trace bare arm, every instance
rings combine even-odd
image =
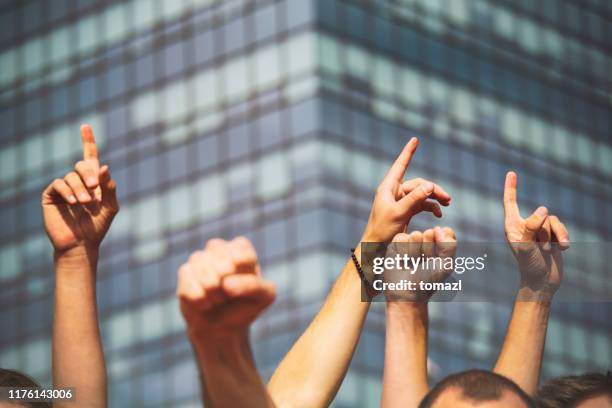
[[[275,407],[255,366],[247,335],[238,337],[231,337],[220,339],[192,339],[198,363],[203,371],[209,373],[209,375],[201,377],[205,406],[210,407],[242,406],[257,407]]]
[[[427,364],[428,302],[434,292],[417,291],[394,291],[385,293],[387,298],[386,315],[385,357],[381,408],[405,407],[417,407],[429,390]],[[422,232],[414,231],[409,234],[401,233],[396,235],[386,255],[391,257],[396,253],[417,257],[422,254],[428,257],[440,256],[441,257],[454,256],[456,245],[456,237],[453,229],[436,227]],[[403,271],[386,271],[385,281],[397,281],[406,279],[416,283],[423,281],[443,282],[453,270],[428,270],[422,268],[411,273]],[[443,245],[436,246],[436,242]]]
[[[345,375],[357,344],[370,303],[361,301],[361,281],[351,259],[349,259],[317,316],[287,354],[274,373],[269,383],[268,388],[278,406],[311,406],[316,407],[329,405],[337,392]],[[360,262],[360,250],[358,245],[356,255]]]
[[[105,363],[99,330],[96,305],[96,268],[98,253],[94,250],[89,251],[82,247],[77,247],[69,251],[55,256],[56,276],[53,332],[53,377],[54,387],[75,387],[77,405],[91,407],[105,407],[107,403],[106,391],[107,387]],[[56,402],[54,406],[73,406],[72,402],[65,403]]]
[[[511,318],[500,354],[495,365],[494,371],[511,379],[530,395],[535,395],[538,385],[551,301],[562,280],[563,266],[561,252],[569,247],[569,234],[565,227],[556,216],[550,215],[545,207],[540,207],[525,220],[520,216],[517,200],[517,175],[510,171],[506,177],[504,192],[505,230],[507,239],[518,263],[521,283],[513,309]]]
[[[381,407],[388,408],[396,407],[400,408],[409,407],[416,407],[429,390],[427,378],[427,342],[428,318],[427,303],[417,302],[388,302],[386,310],[386,325],[385,354],[383,386]]]
[[[494,368],[494,372],[505,376],[513,380],[526,392],[531,395],[535,395],[538,385],[547,327],[550,307],[550,303],[517,300],[514,305],[511,318],[500,354]]]
[[[107,403],[107,385],[105,364],[98,324],[96,302],[96,275],[99,247],[115,215],[119,209],[115,192],[116,187],[107,166],[100,167],[92,129],[85,124],[81,129],[84,153],[84,159],[75,165],[75,170],[67,174],[64,178],[53,181],[42,194],[42,206],[45,229],[54,248],[55,274],[55,294],[52,357],[53,369],[53,382],[55,387],[74,387],[78,406],[105,407]],[[67,403],[56,402],[55,407],[72,406],[73,402]]]
[[[182,313],[187,325],[187,331],[195,353],[201,376],[201,386],[205,407],[270,407],[274,405],[255,366],[249,343],[248,334],[250,325],[265,308],[274,301],[275,293],[274,286],[262,279],[255,250],[246,238],[238,238],[229,242],[218,239],[209,240],[204,251],[195,251],[179,271],[177,293]]]
[[[331,403],[339,388],[350,363],[370,304],[361,300],[361,280],[350,258],[346,264],[321,309],[313,321],[291,349],[275,371],[268,385],[269,392],[278,406],[325,407]],[[417,138],[412,138],[405,147],[378,188],[367,225],[361,242],[389,242],[398,233],[404,231],[412,216],[421,211],[429,211],[441,217],[440,206],[427,198],[432,198],[447,206],[451,197],[439,186],[422,179],[415,179],[403,182],[403,178],[418,144]],[[356,254],[360,263],[361,258],[358,244]]]

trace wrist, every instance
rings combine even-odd
[[[188,324],[187,333],[190,340],[194,345],[200,345],[206,347],[216,347],[220,345],[226,346],[231,349],[233,348],[237,348],[249,338],[249,328],[247,327],[229,330],[212,326],[193,324]]]
[[[366,230],[364,231],[360,240],[360,243],[369,242],[373,243],[386,242],[386,240],[378,234],[366,228]]]
[[[388,301],[386,304],[386,315],[413,315],[418,314],[427,313],[428,307],[427,302],[411,301]]]
[[[246,361],[250,360],[250,351],[248,329],[230,332],[226,331],[208,332],[207,336],[200,332],[188,329],[188,336],[199,358],[214,364],[218,359],[222,363]]]
[[[549,304],[552,300],[558,288],[557,286],[546,284],[542,284],[534,285],[533,283],[529,283],[521,282],[519,289],[517,293],[517,301],[524,302],[533,302],[543,304]]]
[[[98,260],[99,252],[98,247],[90,247],[82,245],[78,245],[71,248],[63,250],[54,250],[54,261],[56,266],[56,270],[63,269],[77,269],[81,270],[85,267],[95,268]]]

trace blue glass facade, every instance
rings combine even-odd
[[[518,171],[521,206],[532,209],[543,202],[566,222],[575,242],[609,241],[612,234],[612,78],[612,8],[608,1],[358,0],[263,0],[5,1],[0,2],[0,328],[0,366],[21,369],[44,383],[50,383],[50,340],[53,278],[51,252],[42,228],[39,205],[40,193],[49,180],[66,172],[80,156],[78,124],[91,123],[99,140],[102,160],[109,164],[119,187],[122,208],[103,246],[98,285],[99,310],[109,373],[111,406],[193,406],[198,404],[197,372],[174,296],[177,267],[209,237],[247,235],[258,249],[264,274],[278,285],[279,298],[254,327],[252,337],[258,365],[267,377],[310,321],[360,235],[377,183],[410,135],[419,134],[422,142],[408,176],[426,176],[444,185],[454,198],[442,222],[454,228],[463,240],[503,241],[501,190],[505,171]],[[498,352],[510,311],[510,304],[437,304],[431,304],[430,356],[433,379],[471,366],[490,367]],[[559,303],[552,314],[542,376],[607,368],[612,355],[610,307],[606,304]],[[384,319],[382,304],[373,305],[353,364],[334,405],[339,406],[377,406],[383,363]],[[588,284],[612,291],[611,282],[606,275],[590,274]],[[415,228],[428,227],[434,220],[421,215],[415,219]]]

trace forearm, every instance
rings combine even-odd
[[[52,353],[53,369],[53,382],[55,387],[74,387],[79,406],[106,407],[106,370],[98,324],[96,304],[96,268],[98,256],[97,250],[87,250],[83,247],[76,247],[62,253],[55,253],[55,270],[56,274]],[[56,403],[59,408],[64,404]]]
[[[386,309],[386,322],[385,355],[382,397],[381,406],[385,408],[394,407],[416,407],[428,392],[427,367],[427,340],[428,320],[427,303],[421,302],[388,302]]]
[[[534,395],[537,391],[550,308],[550,302],[534,301],[521,301],[523,289],[520,289],[515,302],[507,332],[501,351],[495,366],[494,371],[511,379],[530,395]]]
[[[256,368],[252,355],[247,334],[236,337],[225,336],[222,338],[216,339],[203,336],[190,336],[202,374],[201,378],[203,397],[206,407],[246,406],[253,407],[273,407],[274,405]]]
[[[268,385],[269,392],[278,406],[327,407],[334,398],[347,371],[359,338],[369,306],[369,302],[362,302],[361,294],[362,289],[361,281],[353,263],[349,259],[317,316],[291,349],[275,371]],[[357,259],[361,262],[359,244],[355,252]]]

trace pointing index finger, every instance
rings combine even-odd
[[[83,156],[85,160],[93,160],[98,161],[98,155],[97,148],[92,128],[88,124],[83,124],[80,128],[84,154]]]
[[[418,140],[416,137],[412,137],[406,145],[390,169],[386,177],[385,176],[385,181],[390,180],[394,180],[401,183],[405,173],[409,165],[413,155],[418,145]]]
[[[517,202],[517,176],[515,172],[511,171],[506,174],[503,203],[506,218],[511,217],[520,217],[520,214]]]

